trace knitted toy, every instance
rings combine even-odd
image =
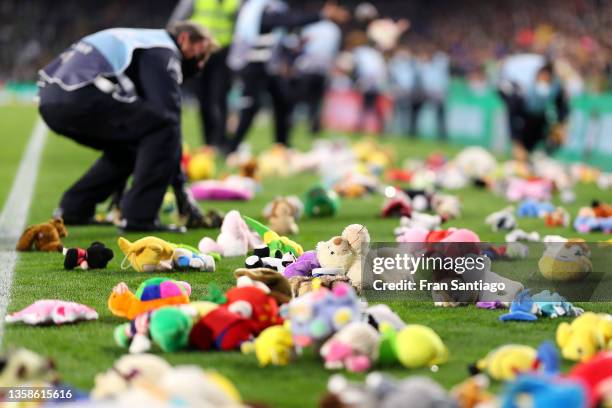
[[[330,369],[340,369],[345,368],[351,372],[363,372],[368,370],[378,359],[379,345],[379,332],[366,322],[352,322],[347,325],[334,334],[331,338],[324,343],[320,350],[320,353],[325,362],[325,368]]]
[[[293,343],[290,330],[284,325],[276,325],[267,328],[261,332],[259,336],[252,342],[246,342],[241,345],[241,351],[246,354],[254,352],[259,363],[263,367],[268,365],[281,366],[289,364],[294,354]]]
[[[123,393],[133,386],[144,385],[155,385],[164,374],[173,368],[162,358],[152,354],[125,354],[118,359],[107,371],[100,373],[95,376],[95,382],[91,394],[92,399],[97,400],[109,399],[117,396]]]
[[[215,242],[212,238],[204,237],[198,244],[199,251],[206,254],[214,253],[218,253],[225,257],[245,256],[252,249],[262,244],[260,237],[256,234],[249,230],[249,228],[238,211],[232,210],[226,214],[221,227],[221,231]]]
[[[64,225],[63,219],[57,218],[48,221],[48,222],[35,225],[28,227],[22,234],[18,241],[16,248],[17,251],[30,251],[33,245],[37,251],[45,251],[49,252],[54,251],[62,251],[63,246],[61,242],[61,238],[66,237],[68,232]]]
[[[525,199],[518,205],[517,212],[518,217],[542,218],[547,214],[552,212],[555,207],[549,202],[540,202],[536,200],[532,199]]]
[[[380,328],[381,336],[379,354],[380,363],[387,364],[398,361],[404,366],[408,368],[429,367],[447,362],[448,356],[448,350],[436,332],[428,327],[421,325],[411,324],[398,331],[388,324],[383,324]]]
[[[296,222],[302,215],[304,206],[297,196],[289,196],[287,197],[278,197],[271,202],[267,204],[263,211],[263,215],[268,221],[268,227],[279,235],[294,235],[298,233],[299,229]]]
[[[366,227],[359,224],[353,224],[346,227],[343,231],[341,236],[332,237],[328,242],[321,241],[317,244],[316,251],[316,255],[321,268],[337,270],[336,275],[347,275],[355,287],[360,288],[362,279],[361,260],[362,246],[370,242],[370,237]]]
[[[112,250],[100,242],[93,242],[88,249],[76,248],[63,248],[63,253],[65,257],[64,262],[64,268],[70,270],[78,267],[84,270],[91,269],[104,269],[107,265],[114,255]]]
[[[550,242],[545,244],[545,249],[538,263],[538,267],[541,273],[546,279],[556,281],[576,281],[584,279],[593,269],[590,257],[590,251],[584,240],[578,239],[574,239],[564,242]]]
[[[117,344],[122,347],[129,347],[130,353],[140,353],[149,351],[153,341],[163,352],[174,352],[186,348],[189,343],[189,337],[192,324],[192,318],[184,311],[177,307],[166,306],[138,316],[130,323],[125,323],[117,327],[114,332],[114,337]]]
[[[18,348],[4,353],[0,358],[1,363],[0,370],[0,399],[3,400],[8,388],[45,384],[46,385],[55,383],[59,378],[53,361],[24,348]],[[11,406],[10,402],[6,402],[2,405]]]
[[[470,369],[473,374],[482,372],[487,374],[492,378],[499,381],[506,381],[513,380],[519,373],[531,370],[536,360],[537,353],[535,349],[529,346],[513,344],[507,344],[491,350],[485,357],[477,361]]]
[[[242,216],[247,225],[257,233],[263,240],[264,244],[268,246],[270,253],[276,255],[277,251],[283,254],[290,252],[292,254],[296,257],[300,256],[303,252],[303,248],[298,243],[278,234],[274,231],[255,220],[246,216]]]
[[[492,213],[485,218],[485,223],[491,227],[492,231],[496,232],[502,230],[513,230],[517,227],[517,223],[513,213],[514,209],[511,205],[499,211]]]
[[[166,278],[150,278],[141,283],[136,293],[132,293],[124,282],[117,284],[113,289],[108,299],[108,307],[113,315],[131,320],[140,314],[157,309],[163,306],[185,304],[189,303],[189,297],[191,293],[191,287],[187,282],[174,280]]]
[[[308,191],[304,199],[304,212],[309,217],[321,217],[334,216],[338,212],[340,205],[340,200],[336,192],[332,190],[328,190],[321,186],[315,186]]]
[[[563,322],[557,327],[556,336],[557,343],[561,350],[562,356],[568,360],[585,362],[592,358],[595,354],[601,350],[612,350],[612,315],[608,314],[597,314],[588,312],[574,319],[571,323]]]
[[[79,321],[94,320],[98,319],[98,315],[96,311],[88,306],[77,303],[58,300],[39,300],[19,311],[7,314],[5,318],[5,323],[11,323],[22,322],[29,325],[43,325],[52,324],[59,325],[67,323],[74,323]]]
[[[315,343],[320,343],[351,322],[360,320],[361,313],[359,301],[353,289],[347,283],[338,283],[332,290],[322,287],[315,286],[314,290],[291,300],[287,309],[287,317],[291,322],[291,331],[294,344],[299,347],[305,347]]]

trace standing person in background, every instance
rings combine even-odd
[[[345,9],[333,3],[326,3],[321,12],[301,12],[289,9],[285,3],[277,0],[247,0],[242,7],[238,17],[234,42],[230,50],[228,63],[231,68],[239,73],[243,86],[243,93],[239,124],[229,146],[229,151],[235,150],[243,140],[250,128],[255,117],[261,106],[261,93],[268,92],[272,99],[275,127],[275,141],[286,146],[289,142],[289,135],[291,126],[290,119],[293,101],[289,91],[289,84],[279,64],[281,43],[285,30],[299,28],[326,18],[338,22],[346,21],[348,15]]]
[[[320,120],[321,107],[327,86],[328,77],[338,54],[341,44],[341,30],[333,21],[324,20],[304,27],[301,33],[301,37],[304,44],[302,52],[295,62],[295,67],[298,73],[297,88],[300,96],[306,105],[308,113],[311,134],[315,135],[319,133],[321,127]]]
[[[550,151],[560,144],[565,132],[564,123],[569,113],[567,97],[555,72],[552,64],[539,54],[519,54],[507,58],[502,65],[499,88],[499,93],[507,108],[510,133],[513,144],[513,155],[516,160],[526,161],[539,142],[546,141],[546,148]],[[548,138],[549,134],[553,137]]]
[[[241,0],[181,0],[174,12],[171,21],[182,20],[188,18],[207,28],[218,42],[220,49],[208,61],[201,75],[195,78],[195,92],[199,102],[203,141],[206,145],[217,146],[222,152],[227,149],[226,125],[227,121],[227,97],[232,83],[232,72],[227,64],[229,49],[232,42],[237,15],[241,4]]]
[[[436,117],[437,133],[440,140],[447,140],[446,119],[446,111],[445,106],[448,89],[450,82],[449,57],[441,51],[434,52],[429,46],[424,46],[417,56],[416,65],[416,82],[417,84],[415,93],[421,96],[413,98],[412,102],[410,132],[414,137],[417,133],[418,117],[424,104],[428,104],[433,107]]]
[[[368,41],[365,33],[359,31],[351,33],[348,42],[354,46],[351,53],[354,67],[355,84],[362,97],[362,107],[358,119],[356,131],[362,133],[365,129],[367,116],[371,114],[375,116],[378,129],[383,133],[385,126],[385,119],[383,110],[378,102],[378,98],[381,94],[387,84],[387,69],[386,62],[383,55],[372,43]]]
[[[394,100],[394,119],[396,128],[401,134],[414,136],[414,133],[411,134],[410,118],[411,114],[411,100],[416,97],[416,68],[414,59],[411,54],[410,49],[404,45],[400,45],[388,63],[390,84]]]

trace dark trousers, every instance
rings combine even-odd
[[[227,104],[227,96],[231,86],[232,73],[226,62],[228,52],[228,48],[224,48],[211,56],[207,62],[202,72],[196,79],[195,91],[199,102],[203,136],[203,142],[208,145],[219,146],[223,146],[226,142]]]
[[[290,89],[288,80],[279,75],[272,75],[268,73],[263,63],[250,63],[240,73],[241,78],[244,85],[243,92],[243,104],[240,111],[240,117],[238,126],[231,144],[232,150],[235,150],[244,139],[251,126],[256,115],[262,105],[261,98],[264,93],[268,93],[271,98],[273,108],[275,128],[275,142],[281,144],[288,145],[289,141],[289,134],[291,126],[291,113],[293,108],[290,97]]]
[[[306,106],[308,116],[310,132],[313,134],[319,134],[321,127],[321,110],[326,88],[326,76],[321,74],[313,73],[307,73],[309,74],[304,74],[298,79],[297,88],[299,91],[299,96]]]
[[[526,107],[524,98],[515,88],[512,92],[506,93],[499,93],[506,106],[507,111],[510,134],[512,140],[521,144],[528,152],[532,152],[538,143],[546,138],[548,125],[545,112],[529,112]]]
[[[383,133],[385,129],[385,116],[381,106],[378,102],[378,98],[380,94],[377,90],[370,90],[364,92],[362,96],[362,105],[360,114],[357,125],[357,131],[364,131],[366,123],[366,118],[368,114],[374,113],[378,125]]]
[[[443,140],[447,138],[446,122],[445,119],[446,113],[444,100],[436,98],[419,97],[412,99],[410,109],[410,135],[414,137],[418,134],[418,118],[422,108],[426,103],[432,105],[435,111],[437,126],[438,138]]]
[[[129,221],[147,223],[156,219],[165,193],[171,180],[176,177],[181,150],[180,125],[154,111],[143,100],[132,103],[120,102],[91,85],[72,92],[66,92],[56,85],[47,85],[40,90],[40,114],[52,130],[73,140],[80,144],[102,151],[102,155],[84,175],[64,193],[60,205],[66,219],[85,219],[94,215],[96,205],[124,187],[128,178],[133,176],[130,189],[124,194],[121,204],[122,216]]]

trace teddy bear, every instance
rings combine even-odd
[[[370,243],[370,237],[367,228],[360,224],[351,224],[344,229],[341,236],[336,236],[327,241],[320,241],[316,247],[316,256],[321,268],[337,271],[336,275],[347,275],[356,288],[360,288],[362,281],[361,265],[362,245]]]
[[[68,232],[65,226],[62,218],[55,218],[43,223],[34,225],[27,228],[22,234],[18,241],[16,248],[17,251],[30,251],[34,245],[35,250],[51,252],[56,251],[61,252],[63,248],[61,241],[61,238],[68,236]]]
[[[88,249],[76,248],[63,248],[63,253],[65,257],[64,262],[64,268],[70,270],[78,267],[84,270],[93,269],[105,269],[108,263],[114,256],[113,251],[100,242],[93,242]]]
[[[297,196],[288,196],[286,197],[278,197],[268,204],[266,206],[263,211],[264,216],[268,221],[268,227],[280,235],[294,235],[298,233],[299,229],[295,221],[300,218],[303,211],[303,205]]]

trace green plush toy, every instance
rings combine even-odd
[[[296,258],[303,254],[303,249],[301,245],[290,239],[284,236],[281,236],[263,224],[247,216],[242,216],[249,228],[250,228],[260,235],[272,254],[278,251],[282,254],[292,253]]]
[[[391,325],[383,323],[380,327],[381,339],[379,346],[379,361],[383,364],[389,364],[398,361],[407,368],[432,367],[446,362],[448,358],[448,350],[436,332],[430,328],[425,326],[416,324],[408,325],[399,331],[396,331]]]
[[[119,326],[115,329],[114,336],[116,342],[119,346],[129,348],[130,353],[140,353],[149,351],[151,347],[151,343],[158,345],[160,349],[166,352],[172,352],[187,348],[189,341],[189,336],[193,322],[191,317],[183,310],[177,307],[163,307],[150,313],[139,316],[130,323],[125,323]]]
[[[319,217],[334,216],[340,208],[340,199],[335,191],[326,189],[324,187],[317,185],[309,190],[306,194],[304,201],[304,210],[306,215],[310,217]]]

